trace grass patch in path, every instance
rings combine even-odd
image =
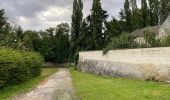
[[[75,88],[77,92],[77,95],[84,100],[170,100],[170,84],[160,83],[145,81],[136,80],[132,79],[117,78],[98,76],[94,75],[85,73],[79,72],[73,69],[70,69],[71,74],[73,83],[73,85]]]
[[[2,90],[0,90],[0,100],[10,100],[10,99],[18,94],[19,94],[32,90],[34,88],[41,82],[46,78],[55,73],[58,69],[56,68],[43,68],[42,71],[41,75],[30,80],[24,83],[17,85],[13,86],[9,86],[5,88]]]

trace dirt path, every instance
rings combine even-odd
[[[28,93],[22,94],[24,95],[19,96],[12,100],[70,100],[73,95],[74,95],[74,91],[72,87],[71,80],[70,76],[69,71],[68,69],[59,69],[59,71],[53,75],[51,76],[43,82],[34,90]]]

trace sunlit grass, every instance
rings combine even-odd
[[[90,74],[79,72],[73,69],[71,69],[71,75],[73,79],[73,85],[75,88],[77,92],[77,95],[83,100],[170,100],[170,84],[162,83],[151,82],[147,81],[143,81],[132,79],[116,78],[110,77],[106,77],[98,76]]]

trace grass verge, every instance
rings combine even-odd
[[[71,75],[73,81],[73,85],[75,88],[77,92],[77,95],[83,100],[170,100],[170,84],[160,83],[152,82],[148,81],[144,81],[132,79],[118,78],[108,77],[98,76],[90,74],[79,72],[73,69],[70,69]]]
[[[13,86],[9,86],[1,90],[0,91],[0,100],[9,100],[13,97],[17,95],[31,90],[37,86],[38,84],[39,83],[45,79],[46,78],[53,74],[57,71],[57,68],[43,68],[42,71],[41,75],[30,80],[24,83],[17,85]]]

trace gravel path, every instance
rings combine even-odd
[[[30,92],[16,97],[12,100],[70,100],[74,94],[74,92],[71,82],[70,74],[68,69],[66,69],[62,68],[64,69],[59,69],[59,71],[53,75],[51,76],[39,85],[37,88]]]

